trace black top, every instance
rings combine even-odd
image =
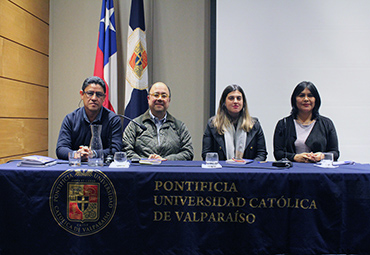
[[[338,139],[334,124],[329,118],[319,115],[316,119],[316,121],[305,143],[314,153],[319,152],[329,152],[333,153],[334,159],[336,161],[339,157]],[[281,160],[279,159],[286,158],[290,160],[290,161],[294,161],[294,157],[296,153],[294,142],[297,140],[295,125],[293,115],[291,115],[278,121],[275,129],[274,136],[274,156],[276,160]]]

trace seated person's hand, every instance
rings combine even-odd
[[[83,145],[79,146],[79,150],[78,151],[80,152],[81,156],[81,161],[86,162],[88,161],[88,157],[90,152],[90,150],[88,146],[81,146]]]
[[[299,153],[301,154],[296,154],[294,157],[294,161],[303,163],[307,163],[311,162],[312,158],[312,157],[311,153]]]
[[[316,152],[318,153],[314,153],[313,156],[312,156],[315,163],[320,161],[324,158],[324,154],[320,152]]]
[[[323,158],[323,154],[320,152],[316,153],[312,153],[306,153],[296,154],[294,158],[294,159],[296,162],[307,163],[315,163],[319,161]]]
[[[150,154],[149,157],[149,159],[158,159],[162,161],[166,161],[168,159],[163,158],[160,156],[156,154]]]

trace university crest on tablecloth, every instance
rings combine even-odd
[[[117,203],[117,199],[116,192],[112,183],[108,177],[98,169],[69,169],[61,174],[54,183],[50,192],[49,203],[51,212],[58,225],[70,233],[79,236],[83,236],[95,234],[105,228],[110,222],[115,214]]]

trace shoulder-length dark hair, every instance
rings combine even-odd
[[[295,88],[292,94],[291,99],[291,105],[292,107],[291,114],[296,120],[299,111],[297,105],[296,101],[296,97],[306,88],[311,92],[315,99],[315,104],[314,108],[312,112],[312,118],[310,119],[315,119],[319,114],[319,110],[321,103],[321,99],[319,93],[317,89],[313,83],[308,81],[303,81],[298,84]]]
[[[216,116],[213,120],[213,124],[216,128],[219,134],[223,135],[229,125],[231,125],[231,118],[226,107],[225,102],[228,94],[234,91],[238,91],[242,94],[243,100],[243,107],[240,113],[240,117],[242,120],[241,129],[247,132],[253,127],[254,123],[252,118],[249,113],[247,104],[247,100],[244,91],[239,85],[233,84],[227,86],[224,90],[219,101],[219,105]]]

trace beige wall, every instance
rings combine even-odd
[[[163,81],[171,87],[172,93],[172,99],[169,112],[186,123],[193,138],[195,153],[195,160],[200,160],[202,135],[208,118],[209,106],[209,0],[144,0],[147,36],[149,71],[150,82]],[[49,155],[55,157],[55,147],[61,123],[65,115],[77,108],[79,103],[79,91],[84,79],[93,74],[95,55],[97,44],[98,28],[101,6],[101,0],[50,0],[50,25],[49,118]],[[123,99],[125,66],[123,64],[126,57],[126,42],[130,5],[130,0],[115,1],[118,48],[119,78],[119,87],[120,99]],[[123,113],[124,102],[121,100],[119,104],[119,113]]]

